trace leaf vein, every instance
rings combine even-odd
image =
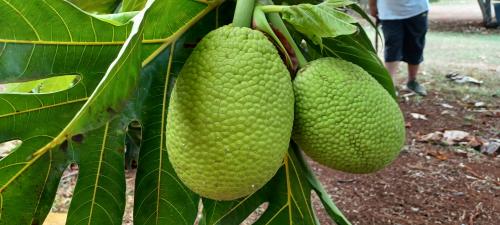
[[[101,163],[99,163],[98,169],[97,172],[98,176],[96,176],[92,198],[92,204],[90,209],[89,216],[88,225],[90,225],[92,220],[94,205],[94,204],[98,205],[95,201],[98,184],[99,180],[99,176],[101,169]],[[104,152],[103,148],[105,147],[107,140],[107,136],[109,125],[109,123],[107,123],[104,130],[103,141],[102,141],[100,158],[99,162],[103,162],[102,161]]]
[[[63,18],[57,11],[54,7],[45,1],[41,1],[44,3],[49,7],[50,7],[53,12],[57,15],[60,20],[61,20],[65,27],[71,42],[73,42],[73,39],[72,34],[68,26]]]
[[[11,4],[7,1],[5,0],[1,0],[4,2],[16,12],[30,27],[36,36],[39,41],[40,39],[40,37],[38,33],[32,23],[18,10],[15,6]]]

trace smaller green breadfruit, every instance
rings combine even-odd
[[[299,71],[293,83],[295,95],[295,119],[292,137],[302,150],[314,160],[333,169],[353,173],[371,173],[383,168],[395,159],[404,143],[405,137],[404,119],[398,105],[386,90],[373,78],[359,66],[343,60],[332,58],[323,58],[311,62]]]

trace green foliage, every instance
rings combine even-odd
[[[44,79],[25,82],[5,84],[2,92],[13,93],[48,93],[62,91],[74,86],[79,80],[77,75],[64,75],[66,76],[61,76]]]
[[[165,142],[165,127],[170,91],[178,73],[197,41],[212,29],[230,23],[234,9],[234,2],[218,0],[204,1],[183,0],[165,1],[80,1],[41,0],[35,1],[5,0],[0,2],[0,84],[8,84],[0,96],[0,141],[21,140],[22,145],[0,161],[0,224],[41,224],[50,210],[62,172],[73,162],[79,165],[78,181],[68,214],[67,224],[120,224],[125,206],[124,152],[127,129],[132,120],[142,124],[142,142],[136,147],[139,151],[135,193],[134,224],[193,224],[198,212],[199,197],[186,188],[177,177],[169,162]],[[202,224],[237,224],[263,203],[268,202],[268,208],[256,224],[318,224],[310,203],[311,190],[317,192],[327,211],[338,224],[349,224],[332,202],[293,144],[284,164],[276,176],[262,189],[247,198],[231,202],[219,202],[203,199],[204,208]],[[324,51],[307,36],[302,37],[294,28],[289,28],[299,44],[302,39],[309,43],[306,56],[310,58],[330,55],[352,61],[366,69],[389,90],[390,80],[362,30],[354,34],[322,39]],[[89,12],[82,11],[78,5]]]
[[[146,0],[123,0],[122,3],[120,10],[121,12],[136,11],[140,10],[145,6],[146,2]]]
[[[288,6],[276,6],[272,5],[264,6],[262,8],[264,12],[278,12],[282,14],[283,19],[293,25],[296,30],[304,34],[316,44],[322,45],[322,38],[329,37],[334,37],[342,35],[348,35],[356,32],[357,28],[353,23],[357,21],[347,14],[339,10],[339,8],[354,4],[353,2],[342,0],[329,0],[316,5],[308,4],[303,4]]]
[[[98,1],[90,0],[70,0],[68,1],[74,4],[83,10],[84,10],[91,13],[100,14],[110,14],[116,11],[119,6],[122,2],[119,0],[102,0]]]
[[[302,154],[293,142],[284,161],[284,165],[270,182],[256,193],[240,200],[223,202],[215,201],[207,199],[203,199],[204,210],[203,219],[201,224],[207,225],[224,224],[239,224],[252,212],[259,207],[265,206],[266,210],[262,215],[254,224],[269,224],[273,225],[290,224],[317,225],[319,223],[313,208],[311,200],[311,192],[315,191],[324,205],[329,215],[333,217],[336,223],[340,225],[346,225],[350,224],[348,221],[335,206],[302,157]]]

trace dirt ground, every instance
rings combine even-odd
[[[469,1],[466,3],[456,4],[448,3],[431,5],[429,13],[429,22],[430,30],[452,32],[491,34],[500,34],[500,29],[487,29],[482,26],[482,16],[481,11],[476,1]]]
[[[352,175],[334,171],[314,163],[314,170],[320,178],[337,205],[354,224],[468,224],[487,225],[500,224],[500,157],[494,155],[488,156],[466,146],[448,146],[439,144],[425,143],[417,141],[422,135],[436,131],[451,130],[460,130],[467,131],[479,136],[489,138],[500,138],[499,130],[500,126],[500,114],[497,107],[496,114],[472,112],[467,106],[454,105],[455,115],[440,115],[446,109],[438,104],[444,100],[434,92],[417,102],[400,99],[400,105],[404,113],[407,123],[407,145],[397,160],[389,167],[377,173],[368,175]],[[320,216],[322,224],[335,224],[321,211]],[[424,114],[428,120],[415,119],[411,116],[412,112]],[[463,118],[473,114],[475,118],[464,122]]]

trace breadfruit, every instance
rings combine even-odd
[[[246,196],[256,191],[271,179],[283,163],[283,159],[288,148],[293,125],[294,96],[291,78],[275,47],[262,32],[247,28],[224,26],[209,33],[197,45],[181,70],[171,94],[167,123],[167,149],[171,163],[181,181],[192,190],[202,196],[217,200],[231,200]]]
[[[295,96],[295,119],[292,137],[302,150],[315,161],[337,170],[353,173],[370,173],[382,169],[396,158],[405,141],[405,130],[403,116],[396,102],[384,88],[362,68],[349,62],[333,58],[323,58],[311,62],[299,71],[293,83]]]

